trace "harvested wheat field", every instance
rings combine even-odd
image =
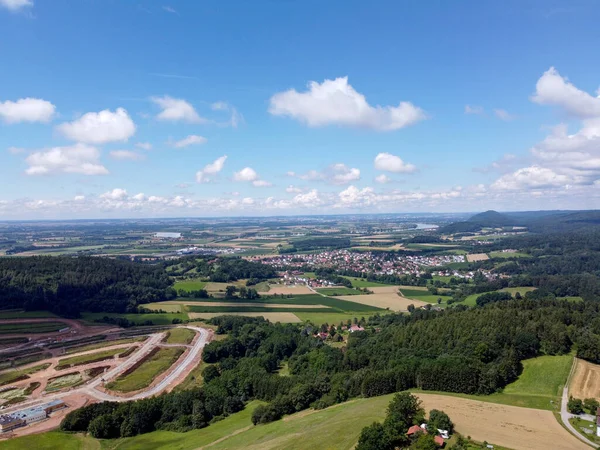
[[[576,359],[576,368],[569,387],[569,394],[576,398],[584,399],[587,398],[593,398],[600,399],[600,366],[580,359]]]
[[[545,450],[549,449],[574,450],[589,450],[590,448],[573,436],[560,425],[551,411],[541,410],[489,403],[479,401],[433,394],[415,393],[422,401],[425,410],[438,409],[447,413],[455,424],[457,431],[466,436],[470,436],[475,440],[480,442],[487,441],[502,446],[515,449]]]
[[[426,302],[406,298],[398,295],[398,286],[382,286],[380,287],[370,287],[369,290],[373,291],[373,294],[361,295],[339,296],[338,298],[366,305],[382,308],[388,308],[393,311],[406,311],[409,305],[413,305],[416,307],[424,306]]]
[[[270,289],[266,295],[282,295],[280,294],[287,295],[307,295],[314,294],[314,292],[310,290],[307,286],[303,285],[269,285]]]
[[[263,313],[257,312],[246,312],[242,313],[238,312],[228,312],[226,313],[188,313],[190,319],[210,319],[214,317],[225,315],[237,315],[251,317],[259,317],[261,316],[273,323],[279,322],[284,323],[296,323],[303,322],[295,314],[287,312],[278,313],[276,312],[267,312]]]
[[[466,255],[468,263],[469,262],[474,262],[488,260],[489,258],[489,256],[485,253],[480,253],[476,254],[470,254]]]

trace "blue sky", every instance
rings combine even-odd
[[[253,1],[0,0],[0,175],[0,218],[132,217],[306,214],[310,213],[452,211],[598,208],[600,189],[600,64],[595,57],[600,36],[600,4],[594,1],[374,1]]]

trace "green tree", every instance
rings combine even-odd
[[[583,406],[590,414],[595,415],[596,415],[598,407],[600,406],[599,402],[594,398],[587,398],[583,400]]]
[[[567,408],[570,413],[575,414],[582,414],[584,411],[583,407],[583,403],[581,399],[577,399],[571,396],[570,396],[568,401]]]
[[[413,425],[422,421],[424,417],[424,411],[418,398],[408,392],[402,392],[396,394],[388,406],[386,418],[383,425],[388,429],[391,436],[400,443],[405,439],[407,430]]]
[[[427,424],[427,428],[430,433],[436,435],[438,429],[447,430],[451,435],[454,429],[454,425],[448,415],[444,412],[439,410],[434,409],[430,411],[429,420]]]
[[[356,450],[393,450],[394,446],[386,429],[380,422],[375,422],[371,425],[363,428],[359,438]]]
[[[235,297],[235,293],[237,292],[237,288],[236,287],[232,285],[228,285],[226,288],[225,292],[226,298],[231,298]]]

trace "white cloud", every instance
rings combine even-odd
[[[349,183],[360,179],[360,170],[356,168],[351,168],[342,163],[337,163],[327,167],[324,171],[310,170],[303,174],[299,174],[293,171],[287,172],[287,176],[295,177],[307,181],[325,181],[331,184],[338,185],[348,184]]]
[[[418,169],[414,165],[409,163],[405,163],[400,157],[384,152],[377,155],[374,161],[374,167],[378,170],[396,173],[413,173]]]
[[[552,169],[536,166],[532,166],[519,169],[512,173],[504,175],[494,182],[491,186],[492,189],[499,190],[511,190],[536,189],[563,186],[569,184],[569,177],[555,173]]]
[[[25,152],[25,149],[23,148],[11,146],[7,149],[9,153],[14,154],[20,154]]]
[[[246,182],[250,181],[250,182],[258,179],[258,175],[255,170],[249,167],[246,167],[239,171],[240,172],[235,172],[233,177],[235,181],[242,181]]]
[[[113,112],[107,109],[99,112],[90,112],[85,114],[75,121],[70,122],[66,122],[57,126],[57,130],[67,138],[74,141],[95,144],[102,144],[110,142],[126,141],[135,134],[136,126],[126,110],[122,108],[118,108]]]
[[[289,193],[301,193],[302,191],[303,190],[293,185],[289,185],[286,189],[286,192]]]
[[[239,124],[243,122],[243,116],[238,112],[236,108],[226,102],[222,101],[218,101],[211,104],[211,109],[214,111],[222,111],[230,113],[230,119],[226,122],[214,122],[218,125],[223,126],[230,126],[234,128],[237,128]]]
[[[127,191],[124,189],[118,188],[116,188],[101,195],[100,194],[100,198],[110,200],[120,200],[125,199],[128,195]]]
[[[374,191],[372,187],[367,187],[360,189],[352,185],[339,193],[339,199],[342,205],[348,205],[359,206],[363,207],[371,204],[376,202],[376,196]]]
[[[255,170],[250,167],[246,167],[241,170],[237,172],[235,172],[233,177],[234,181],[243,182],[251,182],[253,186],[258,187],[267,187],[272,186],[272,183],[261,179]]]
[[[40,122],[45,123],[50,121],[55,114],[56,108],[53,104],[46,100],[35,98],[25,98],[14,101],[8,100],[0,103],[0,118],[6,123],[11,124],[23,122]]]
[[[144,150],[148,151],[152,149],[152,144],[147,142],[140,142],[135,144],[136,147]]]
[[[201,183],[211,181],[212,177],[211,176],[217,174],[223,169],[227,156],[225,155],[218,158],[212,163],[208,164],[201,170],[196,173],[196,179],[198,183]]]
[[[75,196],[73,200],[77,202],[81,202],[85,201],[86,197],[83,195],[79,195]]]
[[[538,81],[536,85],[536,93],[530,98],[535,102],[540,104],[555,105],[561,107],[568,113],[581,118],[585,118],[600,117],[600,97],[594,97],[576,87],[565,78],[561,76],[555,68],[551,67],[548,71],[546,71]]]
[[[207,123],[206,119],[199,116],[199,115],[190,103],[183,99],[178,99],[167,96],[161,97],[152,97],[151,100],[163,110],[157,115],[157,119],[165,121],[183,121],[189,123],[196,123],[198,124]]]
[[[384,174],[381,174],[374,178],[377,183],[384,184],[388,183],[392,181],[388,176]]]
[[[166,5],[162,7],[163,10],[169,13],[176,14],[178,14],[177,9],[176,11],[173,7]]]
[[[256,187],[269,187],[273,184],[265,180],[255,180],[251,183]]]
[[[339,163],[332,166],[332,174],[330,178],[333,184],[345,184],[349,183],[353,181],[360,180],[360,170],[356,168],[348,168],[344,163]]]
[[[309,191],[309,192],[296,195],[292,200],[293,204],[301,206],[312,206],[312,207],[320,205],[324,201],[320,197],[318,192],[315,188]]]
[[[494,109],[494,112],[495,116],[501,120],[506,121],[511,121],[515,119],[515,116],[514,116],[507,111],[503,109]]]
[[[26,7],[33,7],[34,4],[32,0],[0,0],[0,6],[14,12]]]
[[[82,143],[66,147],[56,147],[35,152],[29,155],[25,161],[29,166],[25,173],[29,175],[40,175],[62,173],[73,173],[87,175],[101,175],[108,174],[108,170],[100,163],[100,151],[94,147]]]
[[[466,114],[473,115],[480,115],[484,114],[484,108],[480,106],[474,105],[465,105],[464,113]]]
[[[145,155],[136,152],[125,150],[114,150],[109,153],[112,158],[118,160],[127,160],[136,161],[145,159]]]
[[[249,197],[246,197],[242,199],[242,204],[247,205],[253,205],[255,203],[254,199],[253,199]]]
[[[183,148],[187,147],[191,145],[201,145],[207,142],[207,138],[197,135],[190,135],[185,138],[181,140],[174,142],[173,145],[176,148]]]
[[[408,102],[402,102],[397,106],[370,106],[364,95],[359,93],[349,84],[347,76],[332,80],[326,80],[320,84],[313,81],[308,84],[308,91],[300,93],[293,89],[273,95],[270,100],[269,112],[274,115],[281,116],[288,116],[304,123],[311,127],[319,127],[329,125],[337,125],[367,128],[379,131],[387,131],[396,130],[413,124],[426,118],[425,113],[419,108]]]

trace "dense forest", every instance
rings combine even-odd
[[[125,312],[134,311],[139,304],[160,301],[172,298],[175,294],[174,290],[169,288],[172,282],[162,267],[138,264],[128,261],[91,257],[65,257],[37,256],[24,258],[0,258],[0,309],[15,308],[23,308],[27,310],[48,310],[64,316],[77,317],[80,311],[117,312]]]
[[[229,282],[236,281],[240,279],[247,279],[251,280],[250,285],[277,276],[276,272],[272,267],[256,262],[250,261],[237,257],[230,257],[214,258],[194,256],[183,258],[165,262],[164,265],[169,270],[169,274],[175,276],[183,275],[191,269],[195,269],[195,276],[215,282]]]
[[[474,394],[489,394],[497,391],[516,379],[522,370],[521,360],[543,354],[553,355],[569,353],[575,345],[578,357],[600,363],[600,304],[589,302],[571,303],[564,301],[537,299],[505,300],[497,299],[479,308],[458,307],[442,311],[415,310],[410,314],[392,314],[372,317],[364,332],[351,333],[346,350],[331,347],[312,335],[315,330],[310,326],[272,324],[257,318],[223,316],[213,319],[219,333],[228,333],[228,338],[207,344],[202,359],[211,365],[204,370],[204,387],[183,393],[172,393],[132,403],[92,405],[70,413],[60,426],[67,431],[88,431],[95,437],[129,436],[159,429],[185,430],[207,426],[211,422],[243,408],[246,400],[259,399],[269,403],[255,409],[251,421],[256,424],[269,422],[309,407],[322,408],[359,396],[370,397],[414,388]],[[290,376],[279,376],[276,371],[285,360],[288,364]]]

